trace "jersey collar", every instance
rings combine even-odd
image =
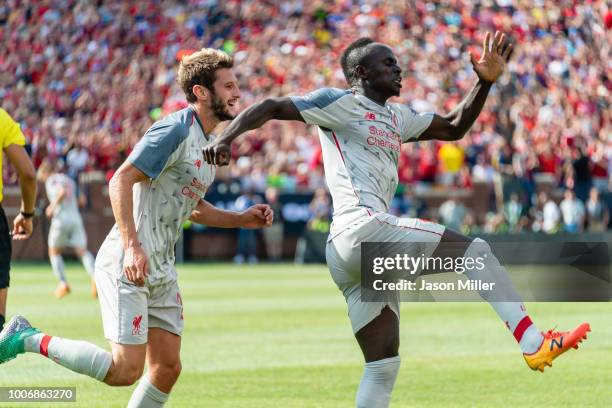
[[[206,140],[206,141],[210,141],[210,136],[205,132],[204,127],[195,109],[190,105],[189,104],[189,108],[194,116],[194,117],[198,124]]]

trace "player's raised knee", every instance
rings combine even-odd
[[[150,365],[149,369],[151,373],[151,377],[160,379],[166,381],[173,379],[175,382],[178,378],[182,369],[182,365],[180,361],[172,364],[160,364]]]
[[[115,361],[104,382],[112,386],[130,386],[136,383],[143,374],[144,367],[136,365],[130,364],[115,364]]]

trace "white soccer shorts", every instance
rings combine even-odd
[[[361,302],[361,242],[385,242],[426,243],[425,250],[423,245],[414,245],[414,256],[431,256],[441,239],[445,229],[442,225],[414,218],[401,218],[385,213],[371,213],[362,218],[327,243],[326,250],[326,260],[334,281],[345,297],[353,331],[355,334],[379,315],[384,307],[388,306],[399,318],[400,314],[399,301],[399,293],[396,299],[384,302]]]
[[[96,259],[95,277],[103,322],[104,334],[107,339],[118,344],[146,344],[148,337],[148,328],[157,327],[180,336],[184,327],[182,298],[176,280],[158,285],[139,287],[129,282],[126,278],[122,277],[122,272],[109,270],[99,266],[104,263]]]
[[[62,248],[69,247],[87,249],[87,239],[85,229],[81,218],[80,218],[73,220],[69,220],[53,218],[50,226],[48,238],[48,247]]]

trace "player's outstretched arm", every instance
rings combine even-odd
[[[228,228],[258,228],[267,227],[271,225],[273,221],[273,211],[268,205],[262,204],[257,204],[250,207],[246,210],[242,212],[229,211],[220,209],[214,206],[205,200],[201,199],[190,217],[190,221],[211,227]]]
[[[479,79],[469,93],[454,110],[444,116],[435,115],[430,125],[419,138],[419,140],[440,140],[451,141],[461,139],[474,123],[482,110],[492,84],[499,78],[503,72],[506,64],[512,53],[512,44],[506,41],[505,35],[497,31],[493,39],[491,33],[486,33],[483,45],[483,51],[478,61],[471,53],[470,57],[473,67]]]
[[[268,98],[252,105],[239,114],[223,132],[217,140],[210,146],[204,149],[204,157],[207,163],[222,166],[226,165],[230,162],[231,154],[230,145],[241,134],[247,131],[260,127],[268,121],[273,119],[280,120],[289,120],[304,121],[296,106],[289,97],[279,97],[277,98]]]

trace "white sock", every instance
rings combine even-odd
[[[60,255],[54,255],[50,256],[50,261],[53,271],[55,275],[60,281],[61,282],[66,283],[65,270],[64,261],[62,256]]]
[[[95,260],[93,256],[89,251],[85,251],[82,257],[81,256],[81,261],[85,268],[87,273],[90,277],[94,277],[94,268]]]
[[[356,396],[356,408],[388,408],[391,395],[399,369],[401,360],[399,356],[366,363],[361,381]]]
[[[477,238],[470,244],[465,254],[465,258],[483,258],[485,267],[481,270],[476,268],[467,269],[465,273],[469,279],[496,283],[491,291],[484,290],[479,292],[482,298],[487,300],[512,333],[519,344],[523,353],[529,354],[537,351],[542,343],[543,336],[540,330],[533,324],[526,311],[524,304],[520,301],[520,297],[509,277],[506,270],[492,252],[490,247],[483,239]]]
[[[163,392],[153,385],[146,374],[140,379],[138,386],[135,388],[127,406],[129,408],[154,408],[163,407],[165,403],[169,398],[169,394]]]
[[[100,381],[104,380],[112,363],[112,355],[108,352],[97,346],[84,341],[78,341],[49,336],[42,333],[25,338],[25,351],[41,354],[61,365],[75,372],[87,375]]]

